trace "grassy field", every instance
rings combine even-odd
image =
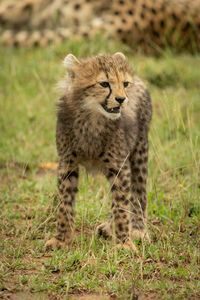
[[[166,52],[159,58],[146,57],[133,53],[122,45],[109,43],[98,38],[91,42],[74,41],[58,46],[50,46],[44,49],[20,49],[0,48],[0,55],[0,273],[0,299],[26,300],[31,299],[133,299],[200,299],[199,257],[200,235],[200,81],[200,56],[174,55],[170,52]],[[58,202],[55,165],[57,158],[55,143],[55,124],[56,120],[55,103],[58,96],[54,88],[55,84],[65,74],[61,62],[66,54],[70,52],[78,56],[88,56],[100,53],[113,53],[117,51],[124,51],[135,71],[148,85],[151,93],[154,111],[150,134],[150,153],[148,187],[149,204],[148,209],[149,220],[148,225],[152,241],[151,245],[137,241],[138,254],[116,249],[111,241],[95,236],[94,228],[108,217],[110,204],[109,185],[101,175],[93,178],[82,169],[76,206],[76,233],[71,251],[58,250],[53,252],[44,252],[44,243],[52,235],[55,228],[55,213]]]

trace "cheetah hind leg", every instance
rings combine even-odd
[[[113,233],[112,226],[111,222],[105,222],[97,226],[95,233],[102,236],[105,238],[113,237]],[[131,240],[129,239],[124,243],[117,243],[117,248],[119,249],[123,249],[130,250],[134,252],[137,252],[137,250],[135,246]]]

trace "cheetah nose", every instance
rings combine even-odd
[[[115,99],[118,103],[122,104],[126,98],[124,97],[115,97]]]

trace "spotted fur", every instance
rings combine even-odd
[[[58,43],[65,39],[84,36],[91,37],[100,32],[108,37],[118,39],[128,44],[135,49],[139,49],[147,53],[157,52],[166,46],[171,46],[179,50],[199,51],[200,47],[200,0],[113,0],[109,1],[103,0],[23,0],[20,1],[12,0],[10,1],[3,1],[0,6],[0,22],[1,42],[11,45],[17,45],[30,46],[39,44],[44,46],[49,42],[53,41]]]
[[[46,246],[53,248],[71,244],[74,228],[74,209],[75,197],[78,190],[79,165],[83,165],[89,170],[93,169],[102,172],[111,184],[112,200],[112,218],[107,222],[100,225],[97,230],[102,235],[112,235],[113,229],[120,245],[133,250],[137,249],[132,242],[132,238],[148,236],[146,230],[147,206],[146,188],[148,155],[148,134],[152,111],[150,95],[147,89],[140,79],[134,75],[126,60],[125,56],[121,52],[113,55],[101,55],[86,59],[78,59],[71,54],[64,59],[64,64],[67,69],[67,75],[64,81],[65,86],[63,95],[60,100],[58,114],[56,139],[59,158],[58,177],[58,187],[61,201],[58,210],[57,231],[54,238],[47,242]]]

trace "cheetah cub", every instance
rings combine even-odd
[[[118,246],[128,249],[137,250],[132,240],[136,238],[148,237],[146,230],[147,206],[146,188],[148,153],[148,134],[152,111],[150,95],[147,89],[140,79],[134,75],[123,54],[118,52],[113,55],[102,55],[85,59],[78,59],[72,54],[67,55],[63,62],[67,70],[67,74],[64,80],[64,93],[58,105],[58,113],[56,139],[59,158],[58,175],[58,186],[60,198],[60,203],[58,210],[57,230],[55,236],[46,243],[46,247],[53,249],[71,245],[74,229],[74,210],[75,198],[77,191],[79,172],[78,167],[80,163],[88,169],[95,169],[102,172],[110,182],[112,194],[112,217],[109,221],[98,226],[97,232],[109,237],[114,231]]]

